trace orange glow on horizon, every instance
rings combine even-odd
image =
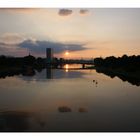
[[[68,50],[67,52],[66,50],[65,55],[68,56],[69,54]]]

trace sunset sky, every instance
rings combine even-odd
[[[29,51],[32,55],[44,57],[45,55],[45,48],[52,47],[55,53],[54,55],[57,57],[74,58],[88,58],[112,56],[122,56],[123,54],[132,55],[140,55],[140,9],[137,8],[133,9],[126,8],[124,9],[111,9],[107,8],[101,9],[97,8],[89,9],[54,9],[50,8],[46,9],[25,9],[0,9],[0,55],[23,56],[28,55]],[[69,55],[65,55],[65,51],[69,51]]]

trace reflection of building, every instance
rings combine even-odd
[[[47,68],[46,71],[46,78],[49,79],[53,79],[53,73],[51,68]]]
[[[53,52],[52,48],[46,48],[46,55],[47,63],[51,63],[53,58]]]

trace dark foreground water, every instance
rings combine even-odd
[[[97,73],[96,70],[84,69],[72,69],[70,70],[68,65],[65,66],[66,69],[59,69],[47,70],[45,69],[40,72],[36,72],[36,75],[32,76],[26,76],[18,75],[20,76],[7,77],[4,79],[0,79],[0,131],[37,131],[46,132],[50,131],[54,132],[58,131],[62,132],[66,131],[70,132],[89,131],[95,132],[108,131],[110,132],[115,131],[140,131],[140,86],[133,85],[125,80],[125,82],[118,78],[111,78],[101,73]]]

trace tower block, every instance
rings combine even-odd
[[[52,63],[53,57],[53,52],[52,48],[46,48],[46,60],[47,64],[48,64]]]

